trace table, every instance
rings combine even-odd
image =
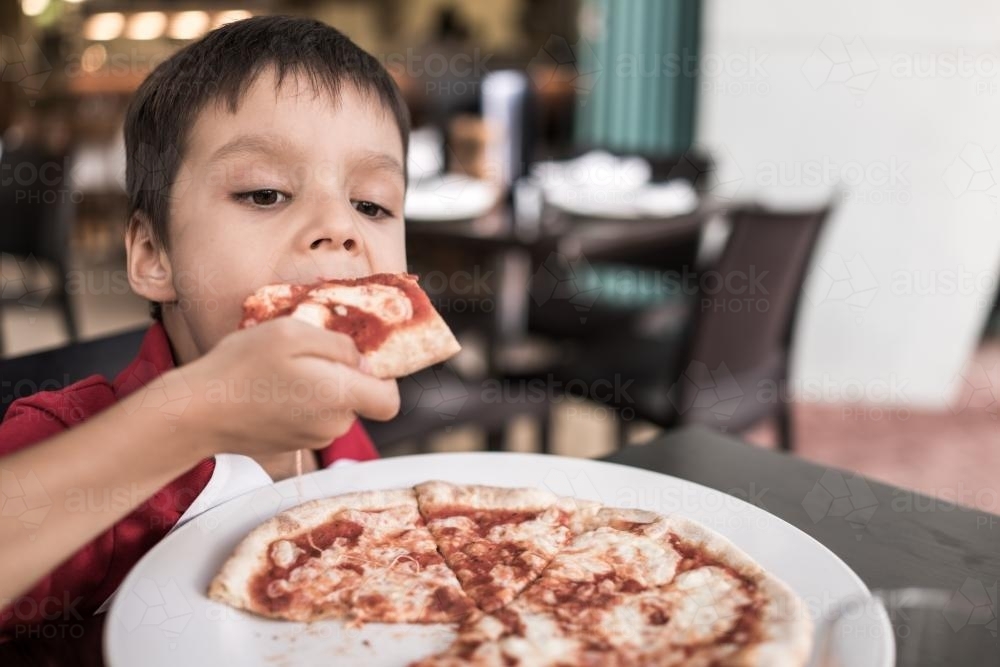
[[[918,494],[784,454],[755,447],[702,427],[689,427],[667,433],[644,445],[632,445],[604,458],[608,461],[660,472],[699,483],[749,501],[803,530],[836,553],[872,588],[928,587],[957,591],[971,579],[989,588],[1000,580],[1000,516],[959,507]],[[84,620],[84,637],[73,641],[31,639],[0,646],[0,665],[100,664],[100,641],[104,615]],[[872,510],[858,524],[821,511],[824,496],[816,491],[817,485],[831,487],[846,481]]]
[[[749,501],[802,530],[837,554],[872,588],[930,587],[957,591],[969,578],[980,581],[988,588],[1000,581],[1000,516],[958,506],[840,470],[811,463],[796,457],[755,447],[703,427],[689,427],[666,433],[648,444],[627,447],[605,458],[609,462],[647,469],[689,480]],[[833,487],[850,480],[855,495],[873,511],[859,522],[853,523],[823,510],[825,495],[815,487]]]
[[[651,244],[667,244],[697,234],[704,223],[719,212],[713,204],[705,203],[691,213],[662,219],[594,220],[548,210],[536,226],[517,222],[510,206],[502,204],[483,217],[473,220],[433,222],[425,221],[407,221],[406,226],[407,244],[415,243],[459,242],[470,247],[480,247],[497,251],[507,249],[535,250],[540,249],[567,252],[579,251],[588,254],[612,257],[647,247]]]
[[[443,248],[461,259],[461,270],[470,270],[469,256],[489,256],[489,267],[497,276],[495,295],[491,293],[495,313],[485,332],[493,350],[497,341],[517,341],[527,333],[530,284],[533,274],[553,253],[572,261],[583,259],[589,262],[624,263],[650,267],[658,272],[686,268],[693,262],[700,240],[703,227],[721,212],[714,204],[703,202],[697,209],[687,214],[664,218],[609,220],[584,218],[545,208],[537,224],[527,224],[516,216],[511,206],[503,203],[479,219],[458,221],[408,221],[406,226],[407,246],[411,255],[418,256],[423,252],[441,252]],[[498,370],[493,358],[487,361],[491,374]]]

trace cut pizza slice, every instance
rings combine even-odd
[[[262,287],[244,301],[241,328],[246,328],[277,317],[290,316],[317,326],[349,335],[366,361],[370,374],[383,379],[402,377],[450,358],[460,350],[460,345],[419,284],[416,276],[409,274],[376,274],[362,278],[325,281],[311,285],[278,284]]]
[[[275,516],[249,533],[210,585],[209,598],[267,617],[308,622],[329,617],[357,624],[368,622],[403,623],[448,623],[460,621],[476,608],[438,552],[435,542],[421,518],[412,488],[349,494],[305,503]]]
[[[808,614],[791,592],[723,538],[690,521],[631,510],[602,509],[591,523],[593,529],[574,538],[531,585],[509,605],[488,615],[470,617],[454,643],[445,652],[414,663],[414,667],[455,667],[469,664],[486,665],[650,665],[682,667],[737,666],[799,667],[807,660],[811,627]]]
[[[492,612],[509,603],[533,581],[580,529],[589,514],[597,511],[598,505],[570,498],[562,498],[541,489],[458,485],[433,480],[415,487],[420,511],[449,567],[455,572],[465,591],[483,611]]]
[[[456,667],[460,665],[630,665],[627,648],[637,648],[642,623],[625,609],[625,602],[643,591],[654,590],[670,582],[681,559],[676,553],[641,533],[646,527],[663,519],[652,513],[602,508],[584,521],[588,530],[573,537],[551,561],[547,568],[510,604],[487,615],[472,617],[463,626],[456,641],[443,653],[414,663],[414,667]]]

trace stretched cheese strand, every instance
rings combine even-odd
[[[302,498],[302,493],[300,481],[303,471],[303,449],[296,450],[296,486],[299,497]]]

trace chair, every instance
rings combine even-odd
[[[0,186],[0,210],[4,211],[5,221],[0,227],[0,252],[2,256],[4,281],[21,279],[19,275],[31,270],[39,263],[48,264],[56,273],[52,292],[40,290],[34,294],[22,294],[20,290],[4,290],[15,294],[7,298],[0,296],[0,312],[19,302],[25,307],[36,308],[45,300],[52,299],[61,310],[69,341],[77,341],[78,331],[72,301],[66,289],[69,260],[69,245],[73,208],[64,161],[60,163],[59,158],[25,146],[3,152],[0,156],[0,170],[9,177]],[[0,327],[0,352],[3,348],[2,325]]]
[[[559,375],[581,380],[575,385],[587,387],[587,397],[618,409],[623,443],[628,419],[633,415],[666,428],[696,422],[732,432],[742,432],[769,416],[777,419],[781,449],[792,449],[792,429],[786,382],[798,299],[815,243],[830,209],[791,213],[750,206],[729,213],[731,231],[724,250],[717,263],[698,274],[698,286],[686,303],[686,313],[679,322],[676,302],[664,318],[655,308],[640,315],[619,335],[577,346],[560,367]],[[625,389],[606,401],[592,390],[600,379]]]
[[[409,440],[416,440],[419,451],[427,451],[427,439],[434,434],[447,431],[454,427],[472,424],[485,431],[487,451],[498,451],[502,450],[508,424],[514,418],[525,416],[535,419],[543,451],[548,450],[549,412],[547,401],[538,400],[526,391],[513,392],[502,380],[485,377],[478,379],[461,377],[448,362],[399,380],[401,407],[399,415],[389,422],[376,422],[364,420],[365,427],[372,439],[381,447],[388,447]]]
[[[0,397],[0,419],[13,401],[40,391],[56,390],[95,374],[113,378],[128,365],[137,353],[148,328],[144,327],[112,336],[0,361],[0,377],[4,378]]]

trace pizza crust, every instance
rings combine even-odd
[[[433,365],[447,360],[459,352],[462,347],[441,317],[434,312],[434,316],[418,326],[409,326],[393,330],[379,348],[363,355],[370,373],[379,379],[392,379],[406,376]]]
[[[663,539],[666,533],[673,533],[704,551],[752,582],[757,588],[763,601],[758,629],[763,635],[757,643],[740,651],[738,655],[725,663],[734,667],[800,667],[807,662],[812,648],[813,626],[810,615],[803,601],[785,584],[762,568],[746,553],[723,536],[696,522],[673,513],[650,532]]]
[[[351,493],[329,498],[311,501],[282,512],[253,529],[240,543],[209,586],[208,594],[210,598],[240,609],[261,613],[253,604],[250,593],[249,583],[255,575],[269,566],[269,547],[277,540],[297,537],[342,511],[350,509],[361,511],[385,509],[402,506],[416,507],[416,498],[412,489],[394,489]]]
[[[438,481],[429,481],[414,487],[420,507],[425,515],[447,508],[457,507],[483,509],[504,509],[514,511],[542,511],[557,503],[558,497],[552,493],[538,488],[515,488],[478,485],[461,485]]]

